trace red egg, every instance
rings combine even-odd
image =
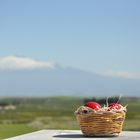
[[[123,108],[123,106],[119,104],[115,103],[110,104],[108,105],[109,109],[110,110],[114,109],[115,110],[119,110]]]
[[[84,105],[90,108],[97,110],[96,111],[100,109],[101,108],[100,104],[99,104],[96,102],[88,102]]]

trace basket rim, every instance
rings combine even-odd
[[[112,115],[120,115],[118,114],[122,115],[121,114],[125,115],[127,113],[123,111],[120,111],[114,112],[108,111],[104,112],[97,112],[83,113],[79,114],[77,113],[74,115],[79,116],[93,116],[91,115],[95,116],[99,116]]]

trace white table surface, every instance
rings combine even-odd
[[[80,130],[42,130],[38,131],[22,135],[10,138],[4,139],[7,140],[79,140],[77,139],[86,140],[140,140],[140,131],[125,131],[121,132],[119,136],[117,137],[84,137],[81,132]]]

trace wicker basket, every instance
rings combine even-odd
[[[96,113],[86,114],[76,114],[76,117],[81,129],[82,133],[86,136],[118,136],[119,134],[122,130],[123,123],[125,118],[125,112],[123,111],[121,112],[108,112],[100,114]]]

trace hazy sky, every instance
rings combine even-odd
[[[74,67],[88,71],[99,73],[109,73],[135,76],[140,76],[140,0],[0,0],[0,58],[16,55],[23,56],[42,61],[47,61],[57,63],[63,66],[69,66]]]

